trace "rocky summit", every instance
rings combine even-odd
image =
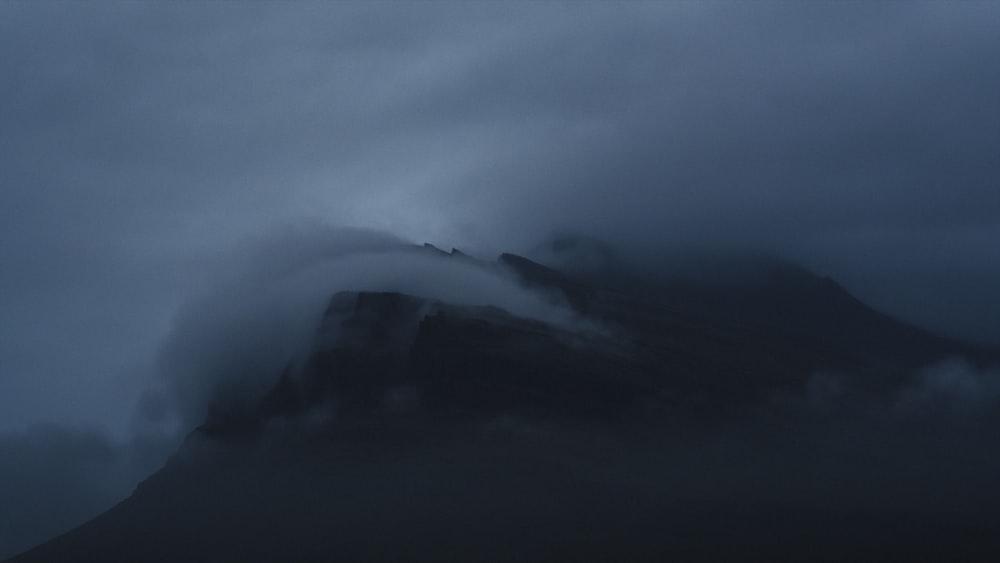
[[[564,312],[561,322],[518,316],[491,305],[462,305],[396,292],[342,292],[332,296],[307,355],[275,374],[269,390],[249,403],[216,396],[201,424],[162,470],[143,482],[130,497],[95,519],[11,561],[243,561],[872,560],[986,560],[1000,553],[992,491],[978,496],[962,483],[941,485],[913,463],[949,468],[927,457],[972,451],[991,439],[962,446],[926,445],[928,415],[895,410],[923,367],[956,356],[978,366],[998,362],[997,351],[960,344],[901,323],[866,306],[834,282],[791,265],[767,261],[688,276],[656,277],[623,270],[570,274],[509,253],[490,263],[428,247],[438,260],[462,260],[515,280]]]

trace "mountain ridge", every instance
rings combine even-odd
[[[905,383],[902,377],[939,356],[962,355],[989,361],[993,352],[955,343],[897,322],[855,299],[835,282],[795,268],[772,270],[758,286],[665,285],[652,297],[630,285],[593,285],[523,257],[505,253],[492,263],[426,246],[424,251],[509,272],[525,286],[566,304],[580,320],[580,330],[513,315],[497,307],[456,305],[397,292],[341,292],[330,297],[308,359],[275,375],[275,385],[254,405],[227,405],[221,396],[165,468],[142,483],[129,498],[91,522],[10,561],[192,559],[328,560],[333,552],[349,559],[487,559],[486,546],[502,559],[542,560],[557,556],[601,561],[619,557],[701,559],[753,556],[799,557],[817,544],[839,559],[875,555],[993,553],[977,512],[957,516],[892,514],[905,524],[887,527],[883,509],[847,509],[832,517],[809,505],[684,499],[678,492],[650,492],[629,468],[660,467],[660,442],[684,445],[721,427],[784,423],[776,398],[801,392],[821,373],[847,373],[849,384],[874,397],[889,396]],[[785,545],[765,539],[777,529],[755,521],[762,517],[805,520]],[[713,517],[733,526],[729,547],[713,545]],[[687,538],[663,534],[663,522],[687,531]],[[915,529],[926,536],[922,542],[903,542]],[[590,512],[596,505],[620,522]],[[780,413],[760,418],[761,408]]]

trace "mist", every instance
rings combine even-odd
[[[993,64],[1000,11],[989,3],[846,5],[632,3],[627,9],[592,3],[568,13],[564,4],[475,7],[433,3],[394,9],[348,4],[230,8],[222,6],[3,6],[1,66],[11,79],[1,92],[4,123],[0,248],[3,258],[3,368],[2,396],[11,398],[0,411],[2,428],[23,429],[32,422],[63,420],[125,433],[153,357],[179,306],[216,283],[214,263],[250,239],[314,223],[393,232],[409,241],[465,249],[485,258],[504,252],[525,253],[555,234],[589,235],[643,261],[657,261],[666,249],[734,247],[788,258],[839,281],[863,300],[904,320],[959,338],[1000,344],[993,288],[1000,285],[996,208],[1000,121]],[[126,408],[105,409],[109,397]]]
[[[332,298],[340,292],[396,292],[452,305],[497,307],[519,317],[529,318],[574,331],[598,331],[601,327],[577,316],[559,296],[542,294],[526,288],[499,264],[462,254],[449,254],[434,248],[419,246],[383,233],[330,227],[277,232],[270,237],[261,237],[242,247],[244,255],[230,255],[228,264],[219,267],[219,284],[181,307],[159,354],[153,390],[143,399],[146,422],[177,424],[176,429],[186,433],[203,421],[213,395],[222,387],[243,389],[251,403],[272,387],[286,366],[304,363],[316,345],[324,314]]]
[[[488,261],[505,251],[525,255],[577,274],[620,268],[667,278],[708,256],[768,256],[795,263],[833,280],[879,311],[932,332],[993,347],[1000,345],[1000,189],[1000,75],[994,71],[1000,46],[1000,6],[993,3],[722,3],[368,4],[35,4],[6,2],[0,13],[0,273],[0,441],[38,465],[117,467],[132,445],[148,439],[161,458],[195,426],[218,389],[235,380],[259,393],[308,349],[330,298],[338,291],[399,291],[457,304],[490,305],[574,331],[609,331],[583,323],[568,305],[514,283],[503,271],[468,260],[408,249],[426,242]],[[987,419],[997,393],[995,368],[958,358],[914,373],[899,396],[861,399],[844,374],[818,374],[795,409],[835,412],[815,433],[884,428],[905,445],[911,428],[935,428],[944,443],[976,453],[987,441],[973,421]],[[139,479],[130,473],[111,489],[90,475],[21,472],[13,462],[4,470],[48,477],[24,489],[44,492],[43,481],[65,481],[86,508],[107,502]],[[769,463],[779,466],[794,442],[817,434],[790,434]],[[574,252],[551,252],[560,240],[590,240]],[[917,446],[901,450],[899,459],[919,459]]]
[[[552,449],[554,465],[613,489],[623,486],[657,498],[731,505],[743,503],[885,513],[976,515],[1000,502],[991,485],[1000,463],[993,427],[1000,407],[1000,365],[980,365],[961,357],[947,357],[909,372],[889,388],[865,382],[881,374],[822,371],[810,375],[798,389],[776,389],[757,403],[719,420],[689,414],[650,420],[636,433],[571,421],[541,421],[506,415],[486,421],[450,445],[459,454],[499,443],[524,443],[525,456]],[[336,228],[286,230],[243,247],[248,258],[234,257],[230,274],[219,276],[224,282],[184,306],[161,352],[158,377],[168,394],[148,396],[181,420],[176,429],[190,429],[203,421],[219,385],[239,385],[255,405],[291,364],[304,363],[319,341],[336,341],[337,335],[318,330],[336,320],[321,318],[333,296],[342,291],[400,292],[429,300],[465,306],[492,306],[566,330],[624,344],[628,335],[580,318],[561,297],[528,289],[500,266],[462,254],[423,247],[383,233]],[[743,287],[766,283],[760,268],[768,259],[730,248],[662,252],[662,262],[651,264],[601,241],[566,238],[536,247],[535,253],[582,277],[618,268],[638,279],[664,283],[678,276],[696,279],[699,283]],[[269,430],[277,443],[336,424],[328,404],[295,420],[273,420]],[[401,396],[399,408],[420,410],[419,398]],[[509,486],[525,483],[516,471]],[[405,459],[396,468],[408,472]]]
[[[447,467],[434,468],[405,448],[386,453],[395,472],[422,477],[424,486],[448,492],[460,481],[462,496],[482,501],[483,513],[468,509],[484,522],[517,518],[518,499],[535,493],[545,500],[552,490],[535,490],[541,475],[566,473],[561,486],[583,506],[603,512],[580,523],[571,508],[543,500],[530,521],[549,527],[555,537],[580,524],[630,538],[643,525],[626,506],[634,494],[672,523],[678,516],[671,507],[756,506],[778,511],[802,509],[877,515],[947,515],[960,525],[1000,502],[992,486],[1000,461],[992,431],[1000,401],[1000,368],[954,357],[915,370],[890,390],[873,391],[857,373],[816,372],[797,389],[776,391],[732,417],[715,420],[686,415],[647,419],[634,431],[580,421],[540,420],[501,415],[478,423],[430,450],[450,461]],[[200,454],[192,429],[205,422],[215,401],[258,403],[291,365],[304,363],[322,342],[337,336],[320,330],[332,321],[322,316],[338,292],[397,292],[454,305],[498,307],[512,314],[601,339],[625,342],[626,336],[582,318],[559,296],[527,288],[499,264],[462,253],[421,246],[384,232],[314,226],[276,231],[241,244],[212,262],[214,283],[180,307],[157,356],[153,378],[135,416],[136,435],[130,442],[115,442],[98,433],[52,428],[3,439],[5,459],[18,459],[2,480],[12,493],[11,511],[1,516],[17,524],[0,545],[10,555],[111,507],[183,442],[185,456],[220,456],[210,447]],[[345,518],[373,518],[392,508],[394,494],[405,495],[410,509],[426,510],[426,525],[408,533],[434,536],[433,525],[447,525],[451,517],[434,501],[368,476],[361,478],[341,508]],[[583,276],[630,264],[606,244],[565,240],[540,247],[567,270]],[[753,258],[720,271],[713,259],[694,262],[684,253],[635,275],[698,275],[701,283],[758,284]],[[322,405],[294,419],[274,419],[267,427],[266,440],[279,448],[337,424],[332,405]],[[539,466],[501,463],[489,485],[465,476],[482,470],[475,452],[491,452],[499,444],[527,458],[540,457]],[[324,493],[337,490],[304,469],[304,482]],[[725,523],[741,531],[753,517],[735,511]],[[419,398],[400,395],[394,408],[421,409]],[[238,473],[225,487],[252,486],[254,474]],[[376,471],[347,461],[339,471]],[[231,452],[210,464],[242,463]],[[466,540],[489,537],[493,528],[483,527]],[[40,511],[27,519],[23,507],[31,502]],[[281,457],[263,471],[283,472]],[[452,554],[439,546],[428,546],[428,553]],[[528,543],[546,541],[527,532]],[[62,503],[74,498],[71,511]]]

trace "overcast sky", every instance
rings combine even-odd
[[[137,399],[177,309],[214,282],[239,248],[291,232],[339,225],[385,230],[409,240],[489,252],[528,249],[553,233],[585,233],[650,253],[666,246],[734,244],[790,257],[835,278],[876,307],[947,334],[1000,344],[1000,108],[1000,4],[993,2],[931,3],[541,3],[509,4],[367,3],[31,3],[0,3],[0,424],[0,434],[47,422],[128,434]]]
[[[347,244],[383,245],[387,238],[341,230],[347,227],[385,231],[404,240],[460,248],[488,257],[500,251],[528,252],[552,234],[583,233],[650,261],[661,260],[665,249],[733,246],[789,258],[836,279],[870,305],[947,335],[1000,345],[1000,2],[667,2],[647,3],[215,2],[32,2],[0,1],[0,461],[0,557],[29,546],[108,507],[160,462],[172,443],[136,434],[158,405],[140,399],[162,371],[182,366],[175,351],[212,347],[230,337],[198,317],[230,280],[311,259]],[[995,373],[986,386],[973,392],[996,397]],[[313,275],[311,291],[322,298],[322,279]],[[224,304],[239,305],[242,293],[229,293]]]

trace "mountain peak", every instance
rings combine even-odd
[[[818,515],[797,505],[761,508],[755,481],[743,498],[720,493],[725,501],[687,503],[672,487],[679,467],[694,467],[686,482],[700,483],[715,451],[697,441],[727,427],[730,441],[743,444],[749,427],[809,423],[778,400],[824,389],[816,374],[845,374],[833,387],[847,385],[881,401],[891,401],[907,383],[901,377],[936,359],[975,351],[901,324],[865,306],[832,280],[782,262],[742,262],[730,267],[713,264],[685,276],[646,276],[620,271],[587,278],[505,252],[492,264],[474,261],[483,268],[503,271],[537,294],[572,308],[579,321],[601,326],[601,331],[578,331],[515,315],[495,306],[470,306],[398,292],[349,291],[330,296],[307,355],[275,374],[273,386],[254,404],[219,404],[168,465],[136,490],[132,497],[90,523],[14,561],[109,560],[328,560],[330,552],[346,558],[468,560],[483,556],[485,546],[500,546],[502,558],[583,559],[718,559],[718,521],[726,521],[740,555],[765,548],[772,557],[815,552],[819,536],[825,551],[856,560],[857,537],[882,538],[880,525],[895,519],[854,511],[810,528]],[[787,535],[789,521],[810,540],[807,545],[763,545],[760,539]],[[473,260],[455,249],[450,254],[430,245],[421,248],[442,256]],[[682,540],[661,534],[665,522],[685,532]],[[849,541],[829,531],[846,527],[856,532]],[[727,482],[734,474],[724,458],[721,473]],[[939,529],[922,521],[918,530]]]

